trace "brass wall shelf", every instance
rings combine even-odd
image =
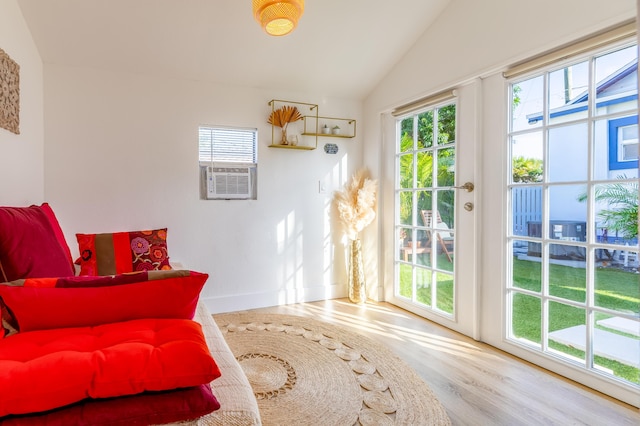
[[[288,149],[307,150],[314,150],[318,147],[314,146],[296,145],[295,145],[273,144],[267,146],[270,148],[277,148]]]
[[[314,137],[315,143],[312,145],[305,143],[304,139],[312,139],[310,138],[302,138],[302,141],[298,140],[295,144],[291,144],[275,143],[283,138],[276,138],[275,130],[276,126],[272,124],[272,140],[270,148],[278,148],[304,150],[316,150],[318,142],[316,133],[320,130],[317,128],[318,118],[318,105],[309,103],[274,99],[267,103],[271,108],[272,113],[277,109],[285,105],[294,106],[297,108],[303,117],[303,126],[298,125],[298,127],[304,127],[304,130],[300,128],[300,132],[294,132],[303,136],[309,136]],[[311,117],[315,119],[316,125],[315,132],[310,133],[306,131],[307,127],[305,117]],[[287,128],[292,125],[295,127],[295,122],[287,124]],[[311,113],[316,115],[304,115]]]
[[[336,117],[316,116],[304,116],[304,126],[303,135],[324,137],[345,138],[354,138],[356,135],[356,120]],[[340,126],[340,133],[338,134],[331,133],[335,126]],[[329,130],[329,133],[323,133],[321,129],[326,125]]]

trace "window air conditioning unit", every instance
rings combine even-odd
[[[247,199],[251,197],[252,192],[250,170],[250,166],[224,167],[207,166],[206,171],[206,179],[207,199]]]

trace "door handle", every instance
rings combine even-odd
[[[464,189],[468,192],[472,192],[473,191],[475,187],[473,183],[471,182],[467,182],[461,186],[455,186],[452,188],[459,189]]]

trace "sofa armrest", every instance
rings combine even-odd
[[[203,302],[199,302],[194,320],[202,325],[204,335],[212,355],[218,366],[222,375],[211,383],[211,388],[221,407],[220,409],[193,422],[181,423],[191,425],[244,425],[248,426],[261,425],[260,412],[252,388],[240,365],[231,351],[216,323]]]
[[[182,270],[186,270],[187,268],[182,262],[173,260],[170,260],[170,265],[172,269]]]

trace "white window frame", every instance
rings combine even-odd
[[[612,376],[603,374],[595,364],[592,347],[586,350],[585,359],[574,362],[565,355],[558,356],[544,346],[545,337],[543,334],[543,345],[539,346],[521,341],[510,334],[509,325],[511,320],[510,297],[515,291],[527,293],[521,289],[512,287],[509,267],[505,267],[506,275],[503,282],[504,311],[502,315],[502,341],[500,347],[544,367],[557,372],[631,404],[637,405],[637,384],[633,384]],[[504,82],[511,99],[510,88],[519,81],[527,79],[539,74],[544,74],[595,56],[636,43],[635,37],[624,41],[616,40],[615,44],[603,46],[587,51],[581,51],[580,55],[571,58],[561,57],[555,58],[555,62],[548,62],[528,68],[526,73],[506,72],[502,76],[511,79]],[[585,302],[578,302],[590,315],[600,308],[587,298]],[[605,119],[606,115],[592,115],[576,121],[586,121],[590,128],[595,121]],[[512,231],[507,231],[506,248],[508,253],[514,240],[525,238],[513,235]],[[510,139],[513,134],[522,133],[522,130],[514,131],[510,128],[511,116],[507,123],[507,145],[510,146]],[[637,114],[637,108],[621,113],[611,113],[612,119],[622,115]],[[587,248],[587,254],[598,244],[589,242],[580,244]],[[592,185],[593,178],[589,177],[584,181],[570,182],[575,185],[582,183]],[[544,134],[557,123],[536,129]],[[545,179],[539,186],[550,186],[558,184]],[[550,300],[555,297],[543,294],[540,300]],[[507,223],[506,229],[512,230],[512,223]],[[560,300],[560,302],[571,305],[572,301]],[[596,108],[591,104],[589,109],[592,111]],[[515,185],[508,183],[507,189]],[[506,200],[506,205],[510,205],[510,200]],[[510,159],[511,155],[507,154],[506,158]],[[595,97],[590,102],[595,103]],[[541,235],[548,235],[547,231]],[[618,316],[625,316],[622,312]]]
[[[198,131],[198,160],[200,172],[200,198],[204,200],[253,200],[257,199],[257,170],[258,130],[254,128],[200,125]],[[248,191],[242,190],[240,194],[233,190],[228,193],[217,194],[213,192],[211,180],[216,176],[223,176],[224,172],[228,174],[230,183],[248,179]],[[242,185],[245,189],[247,185]]]
[[[638,161],[638,154],[637,150],[638,142],[638,138],[630,139],[624,139],[624,130],[631,127],[635,127],[638,128],[638,124],[631,125],[623,126],[618,128],[618,158],[618,162]],[[624,158],[625,148],[631,145],[636,145],[636,153],[635,157],[631,158]]]

